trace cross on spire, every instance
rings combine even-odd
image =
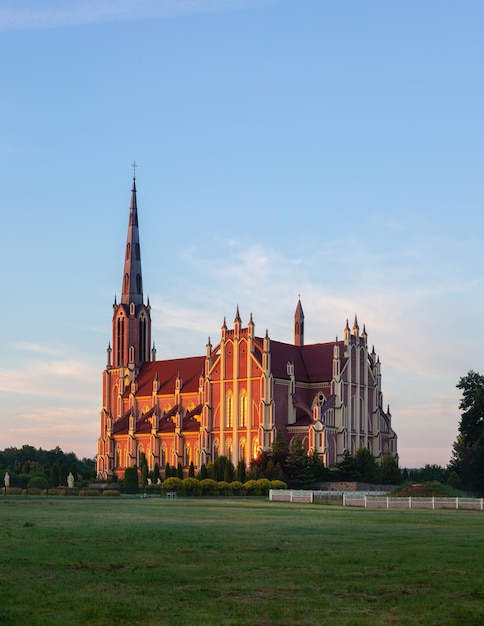
[[[133,168],[133,177],[135,180],[136,176],[136,169],[138,166],[135,161],[131,164]]]

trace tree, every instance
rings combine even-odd
[[[160,480],[160,473],[159,464],[156,462],[153,468],[153,474],[152,476],[153,484],[158,484],[158,483]]]
[[[343,454],[343,458],[336,464],[336,475],[339,480],[346,481],[356,481],[358,478],[358,474],[354,457],[352,457],[349,451],[345,450]]]
[[[448,469],[457,473],[464,487],[473,490],[484,491],[484,376],[470,369],[466,376],[460,378],[457,388],[462,390],[463,395],[458,408],[462,411],[458,431],[458,435],[453,447],[453,455]]]
[[[375,482],[378,470],[378,465],[373,455],[369,449],[362,447],[357,450],[355,454],[355,464],[357,476],[357,480],[364,482],[371,483]]]
[[[381,484],[388,485],[396,485],[402,483],[402,475],[398,466],[398,462],[391,453],[387,452],[383,456],[379,467],[378,476],[378,480]]]
[[[127,467],[125,470],[124,481],[124,486],[127,493],[136,493],[138,489],[138,470],[136,464],[131,467]]]
[[[298,435],[293,440],[290,446],[285,466],[285,472],[289,486],[296,488],[303,488],[309,486],[312,482],[312,478],[308,470],[308,458],[301,439]]]
[[[245,463],[243,459],[240,459],[237,465],[236,476],[236,480],[242,483],[244,483],[246,479],[246,467]]]
[[[188,477],[193,478],[195,477],[195,472],[194,465],[193,461],[191,461],[189,467]]]

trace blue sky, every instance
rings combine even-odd
[[[299,293],[306,313],[306,342],[332,341],[357,314],[382,362],[384,401],[390,405],[399,445],[401,467],[416,467],[428,463],[448,464],[459,421],[457,380],[471,369],[484,373],[482,326],[484,318],[483,117],[484,5],[481,1],[331,2],[323,0],[59,1],[0,1],[1,111],[0,167],[2,172],[0,261],[3,305],[0,309],[0,449],[25,443],[94,457],[98,435],[102,372],[110,336],[113,299],[120,291],[132,173],[131,162],[136,161],[144,287],[152,305],[153,333],[159,359],[203,354],[208,335],[216,343],[224,317],[231,323],[238,303],[243,323],[253,314],[257,332],[281,341],[292,341],[293,317]]]

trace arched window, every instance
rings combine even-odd
[[[240,397],[239,416],[239,427],[243,428],[247,427],[247,394],[245,388],[241,393]]]
[[[245,438],[242,438],[239,445],[239,451],[240,449],[239,455],[239,459],[245,461],[246,457],[246,442]]]
[[[213,461],[214,461],[218,458],[219,454],[219,443],[218,439],[215,439],[213,445]]]
[[[119,444],[117,444],[115,448],[114,459],[114,468],[115,468],[119,467],[121,458],[121,448]]]
[[[138,338],[139,342],[138,351],[138,358],[141,363],[147,361],[147,321],[145,315],[141,314],[139,321],[139,329]]]
[[[226,398],[226,428],[232,428],[233,426],[233,398],[232,393],[233,392],[229,391]]]
[[[225,455],[231,462],[232,458],[233,448],[232,441],[231,439],[228,439],[226,443],[226,455]]]
[[[185,466],[189,466],[191,462],[191,447],[189,443],[187,443],[185,447],[184,464]]]
[[[116,366],[119,367],[124,365],[124,316],[120,315],[118,318],[116,326]]]
[[[258,438],[255,438],[253,442],[252,456],[255,460],[258,456],[259,452],[259,443]]]

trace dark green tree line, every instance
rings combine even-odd
[[[448,470],[457,474],[463,487],[470,490],[484,492],[484,376],[470,369],[467,375],[461,378],[456,386],[462,391],[462,398],[458,407],[462,411],[458,429],[458,434],[453,446],[453,454]]]

